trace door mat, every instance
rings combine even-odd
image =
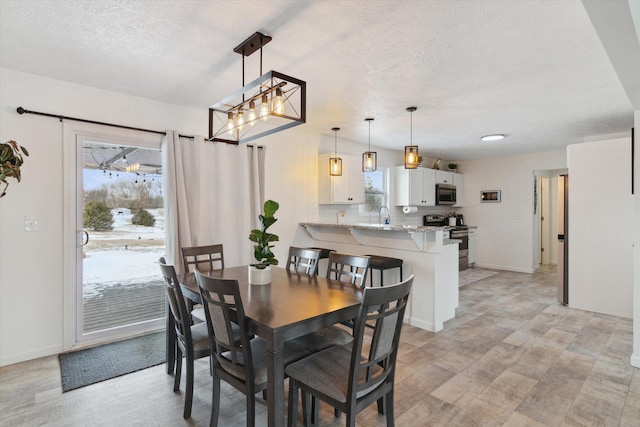
[[[476,268],[470,268],[459,272],[459,287],[461,287],[492,276],[498,274],[497,272]]]
[[[164,363],[166,359],[166,350],[165,331],[154,333],[90,348],[59,354],[63,392],[65,392],[116,377]]]

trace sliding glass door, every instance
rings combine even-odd
[[[164,255],[164,223],[161,158],[159,144],[145,144],[135,140],[111,140],[107,138],[78,135],[76,140],[78,152],[77,221],[79,240],[76,263],[77,279],[76,321],[77,341],[98,341],[141,333],[161,328],[164,324],[165,308],[163,283],[157,264],[158,258]]]

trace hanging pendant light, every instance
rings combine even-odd
[[[232,50],[242,56],[242,87],[223,99],[209,107],[209,141],[237,144],[244,143],[306,123],[306,82],[273,70],[263,74],[262,59],[262,48],[273,39],[261,33],[256,32]],[[245,58],[260,51],[260,76],[249,83],[245,85]]]
[[[417,107],[409,107],[405,109],[411,113],[410,136],[410,145],[406,146],[405,145],[404,164],[405,169],[417,169],[419,164],[418,159],[418,146],[412,144],[412,118],[413,112],[417,110]]]
[[[337,154],[337,132],[341,128],[335,127],[331,129],[334,131],[334,152],[332,157],[331,155],[329,164],[330,168],[330,176],[342,176],[342,160]]]
[[[370,139],[371,133],[371,123],[375,118],[365,118],[365,120],[369,125],[369,140],[368,151],[364,152],[362,158],[362,168],[363,172],[371,172],[377,170],[377,152],[372,152],[371,149]]]

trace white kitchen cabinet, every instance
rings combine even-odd
[[[476,228],[468,228],[468,259],[469,265],[474,265],[476,261]]]
[[[457,173],[452,173],[453,179],[453,184],[456,188],[456,203],[454,207],[464,207],[464,175]]]
[[[406,169],[402,166],[395,167],[395,206],[435,206],[435,170],[426,168]]]
[[[365,199],[364,190],[364,174],[361,168],[360,158],[356,156],[341,154],[339,156],[342,160],[342,166],[343,170],[341,176],[331,176],[329,173],[329,163],[330,153],[318,154],[318,200],[319,204],[363,204]]]
[[[438,184],[446,184],[453,185],[453,175],[455,175],[451,172],[443,171],[439,170],[435,170],[435,183]]]

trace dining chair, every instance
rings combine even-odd
[[[317,265],[320,255],[320,251],[312,249],[295,247],[290,245],[286,268],[288,271],[294,271],[306,274],[314,274],[317,270]]]
[[[310,333],[292,340],[292,342],[306,349],[312,353],[322,350],[331,346],[346,344],[353,340],[352,336],[346,331],[335,326],[328,326],[318,331]],[[309,275],[315,275],[317,263],[320,256],[320,250],[307,249],[291,246],[289,250],[289,256],[286,268],[289,271],[294,271]]]
[[[369,256],[360,256],[337,252],[334,251],[329,253],[329,263],[326,277],[330,279],[334,279],[345,283],[349,283],[364,288],[366,283],[366,278],[369,265]]]
[[[181,252],[183,263],[183,268],[185,273],[196,270],[207,271],[219,268],[224,268],[224,263],[223,244],[216,244],[212,245],[187,247],[182,247]],[[198,322],[205,322],[205,318],[204,309],[198,305],[194,309],[193,303],[189,301],[188,308],[190,308],[192,319]]]
[[[181,253],[183,260],[183,266],[185,273],[196,270],[207,271],[222,268],[224,268],[224,263],[223,244],[215,244],[213,245],[186,247],[181,247]]]
[[[267,390],[267,342],[259,337],[251,338],[248,319],[246,318],[237,280],[213,278],[202,274],[196,270],[195,275],[202,296],[210,345],[212,349],[211,368],[213,375],[211,426],[218,426],[220,399],[220,379],[224,380],[238,390],[246,395],[247,426],[255,426],[255,393]],[[287,341],[284,346],[283,358],[285,366],[310,354],[306,350]],[[234,324],[239,326],[240,340],[234,339]]]
[[[182,367],[183,354],[186,360],[187,377],[186,382],[186,391],[183,417],[188,418],[191,414],[194,380],[194,360],[211,355],[211,349],[206,323],[192,324],[190,314],[187,308],[181,289],[174,266],[166,264],[165,257],[160,257],[159,262],[165,282],[165,289],[171,313],[175,322],[176,347],[176,361],[174,385],[174,392],[179,391]]]
[[[296,426],[297,420],[298,390],[302,390],[304,410],[303,414],[305,427],[309,425],[310,411],[308,407],[310,400],[305,395],[310,395],[328,403],[347,415],[346,425],[350,427],[355,426],[356,415],[374,402],[378,402],[378,411],[385,414],[387,426],[394,426],[393,400],[395,367],[403,318],[414,277],[412,274],[407,280],[391,286],[364,289],[362,300],[354,329],[354,341],[350,344],[328,348],[291,364],[284,369],[289,381],[288,426]],[[367,321],[375,323],[372,334],[365,334]]]

